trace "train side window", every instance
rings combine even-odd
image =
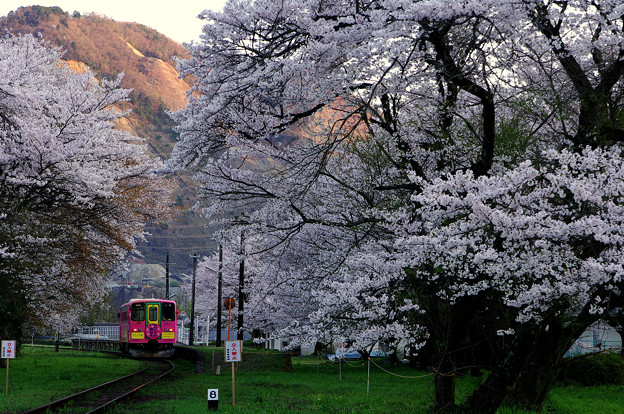
[[[142,303],[134,303],[133,305],[132,303],[131,320],[134,321],[144,321],[145,319],[145,305]]]
[[[174,321],[175,319],[175,305],[172,303],[163,303],[162,306],[162,319],[166,321]]]

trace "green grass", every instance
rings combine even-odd
[[[367,393],[368,368],[360,362],[342,365],[342,382],[339,377],[339,365],[320,362],[313,358],[293,358],[293,372],[286,372],[283,358],[280,353],[246,349],[235,378],[236,406],[232,407],[232,380],[230,364],[223,364],[222,348],[215,352],[215,364],[222,366],[220,377],[211,372],[212,350],[207,349],[206,368],[207,373],[200,375],[193,374],[193,367],[176,361],[176,371],[172,379],[156,385],[149,390],[143,391],[140,405],[117,406],[114,413],[203,413],[207,411],[207,389],[219,388],[219,413],[351,413],[426,412],[429,407],[433,390],[431,382],[432,377],[428,373],[401,368],[392,368],[377,361],[383,368],[399,375],[420,378],[404,378],[387,373],[372,364],[368,396]],[[477,385],[478,379],[467,377],[458,379],[458,397],[465,397]]]
[[[0,404],[0,413],[19,413],[39,406],[63,397],[138,370],[144,366],[144,362],[122,358],[101,353],[61,350],[57,353],[51,348],[32,348],[24,346],[20,355],[9,362],[9,390],[6,396],[6,366],[0,370],[1,383]]]
[[[150,414],[187,414],[207,412],[207,389],[219,388],[219,413],[427,413],[433,394],[432,378],[427,372],[410,370],[404,367],[394,368],[377,361],[381,368],[371,364],[369,390],[367,395],[368,370],[366,365],[356,361],[350,365],[342,364],[342,381],[339,380],[339,365],[311,358],[292,358],[293,372],[287,372],[288,366],[280,353],[247,348],[236,373],[236,405],[232,407],[232,387],[231,364],[223,363],[223,347],[214,352],[214,365],[221,365],[221,375],[217,376],[213,371],[213,348],[201,348],[206,354],[206,374],[195,374],[193,364],[182,359],[175,359],[176,370],[170,377],[140,391],[140,395],[131,402],[116,405],[110,412],[118,414]],[[58,353],[48,350],[25,348],[23,355],[11,362],[11,387],[9,397],[0,397],[0,413],[21,412],[75,391],[138,369],[144,363],[100,354],[64,351]],[[624,386],[611,386],[597,387],[557,386],[551,392],[543,413],[549,414],[624,413]],[[468,396],[481,379],[458,376],[456,396],[459,403]],[[498,414],[530,414],[533,412],[501,407]]]
[[[620,385],[604,385],[595,387],[565,386],[553,388],[549,394],[547,406],[544,411],[548,413],[567,414],[594,413],[607,414],[624,413],[624,386]]]

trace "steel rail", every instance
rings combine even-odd
[[[110,400],[99,406],[93,410],[87,412],[87,414],[91,414],[103,411],[106,408],[112,404],[121,400],[133,394],[144,387],[166,376],[172,372],[175,368],[174,364],[168,360],[161,360],[169,364],[169,369],[166,371],[152,378],[131,390]]]
[[[54,410],[64,407],[68,403],[89,394],[128,380],[136,376],[144,373],[152,366],[148,362],[143,369],[127,375],[74,394],[30,410],[23,412],[23,414],[36,414],[54,412]],[[148,380],[143,382],[129,391],[123,393],[108,400],[87,412],[88,413],[94,413],[99,412],[116,402],[131,395],[135,392],[147,385],[167,375],[175,369],[174,364],[167,360],[163,360],[169,364],[169,370],[154,377],[148,377]]]

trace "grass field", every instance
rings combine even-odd
[[[145,363],[141,361],[128,359],[101,353],[70,351],[62,350],[57,353],[51,348],[32,348],[24,346],[18,358],[9,361],[9,392],[6,396],[6,368],[0,369],[0,374],[2,387],[0,395],[0,413],[20,413],[25,410],[34,408],[49,402],[141,369]]]
[[[232,380],[230,364],[223,364],[223,348],[215,350],[213,366],[213,348],[202,348],[206,353],[206,374],[195,374],[193,363],[179,359],[175,360],[176,370],[171,377],[141,391],[138,399],[131,403],[116,405],[110,413],[175,414],[207,413],[207,389],[219,389],[219,413],[427,413],[433,391],[430,374],[420,371],[413,371],[403,367],[393,368],[379,361],[371,365],[369,378],[367,365],[361,361],[342,365],[342,382],[340,378],[340,366],[311,358],[292,358],[292,372],[287,372],[288,366],[280,353],[246,349],[236,374],[235,391],[236,406],[232,407]],[[143,362],[113,357],[104,354],[36,349],[25,347],[22,355],[10,364],[11,373],[9,396],[0,396],[0,413],[17,413],[98,383],[138,369],[143,366]],[[551,414],[624,413],[624,386],[586,387],[569,387],[557,386],[551,392],[544,412]],[[479,379],[468,377],[457,377],[457,396],[459,401],[466,397],[478,383]],[[521,414],[526,412],[509,409],[500,409],[499,414]],[[212,370],[221,365],[221,375],[217,376]]]

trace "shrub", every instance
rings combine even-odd
[[[589,386],[611,384],[624,384],[624,359],[619,353],[609,352],[581,356],[568,359],[563,362],[559,376],[560,380],[567,384],[571,384]]]

